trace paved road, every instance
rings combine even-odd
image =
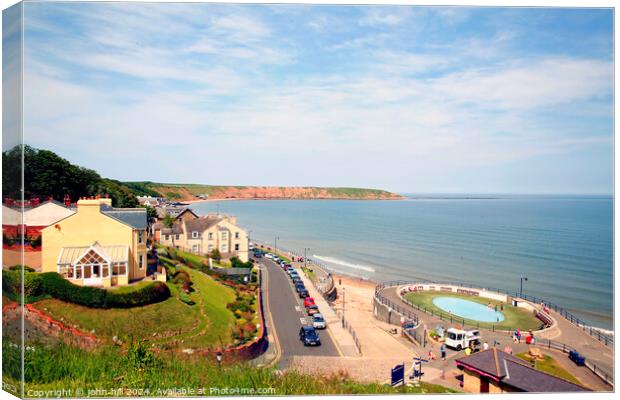
[[[307,347],[302,344],[298,335],[304,317],[308,322],[310,318],[306,315],[302,300],[298,296],[287,274],[273,262],[263,257],[257,260],[264,266],[267,277],[266,281],[267,288],[266,292],[269,312],[273,321],[275,333],[281,349],[280,368],[288,366],[294,356],[328,356],[339,357],[340,353],[327,330],[318,330],[322,345],[317,347]]]

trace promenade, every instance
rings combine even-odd
[[[610,376],[613,376],[613,348],[605,345],[587,333],[581,328],[571,323],[556,312],[551,311],[551,316],[557,321],[557,325],[551,329],[536,335],[538,339],[549,339],[575,348],[588,360]],[[424,334],[424,325],[429,329],[433,329],[438,325],[449,327],[449,323],[431,315],[418,310],[404,302],[399,296],[397,287],[386,287],[381,294],[390,301],[399,304],[405,309],[417,315],[420,320],[420,324],[416,331],[421,338]],[[577,378],[585,384],[596,390],[610,390],[610,386],[607,385],[591,371],[585,367],[573,368],[574,364],[564,362],[563,365],[567,365]],[[490,343],[496,342],[500,349],[507,345],[512,347],[515,352],[527,351],[527,345],[518,346],[514,344],[509,332],[494,332],[483,330],[483,339]],[[549,349],[545,351],[561,362],[568,360],[567,354]],[[428,344],[428,348],[423,348],[427,352],[432,349],[436,355],[438,351],[438,345]],[[442,367],[442,363],[434,363],[430,365]]]

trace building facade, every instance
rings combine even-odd
[[[155,241],[163,245],[169,246],[196,254],[206,254],[216,249],[220,252],[223,258],[237,257],[245,263],[249,260],[248,248],[249,240],[247,232],[235,224],[238,222],[234,216],[210,215],[193,218],[196,214],[184,213],[178,214],[175,224],[170,228],[165,227],[159,223],[154,225],[154,235]]]
[[[77,212],[42,230],[42,271],[47,272],[52,271],[57,272],[75,284],[105,287],[128,284],[129,282],[145,278],[147,273],[147,258],[146,245],[147,221],[145,209],[120,209],[111,207],[111,198],[88,198],[77,201]]]

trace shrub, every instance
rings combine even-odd
[[[212,258],[214,261],[219,262],[221,261],[221,254],[219,250],[217,249],[213,249],[208,255],[208,257]]]
[[[27,272],[35,272],[35,269],[30,267],[26,265],[14,265],[10,267],[9,266],[9,270],[21,270],[22,268]]]
[[[190,296],[185,293],[181,293],[179,297],[180,300],[185,303],[189,305],[194,305],[195,303],[190,297]]]
[[[230,261],[232,268],[252,268],[253,266],[252,262],[248,261],[249,262],[243,262],[236,256],[230,257]]]
[[[57,299],[94,308],[126,308],[145,305],[162,301],[166,299],[170,296],[169,288],[162,282],[154,282],[136,290],[122,293],[117,293],[103,289],[92,287],[75,285],[70,282],[57,273],[53,272],[37,274],[41,287],[41,292],[48,294]]]

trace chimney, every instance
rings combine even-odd
[[[71,199],[69,194],[66,194],[64,197],[64,203],[66,207],[70,207],[71,203]]]
[[[90,197],[85,197],[81,198],[77,203],[77,208],[79,213],[87,213],[100,212],[102,206],[111,206],[111,199],[98,199],[92,196]]]

